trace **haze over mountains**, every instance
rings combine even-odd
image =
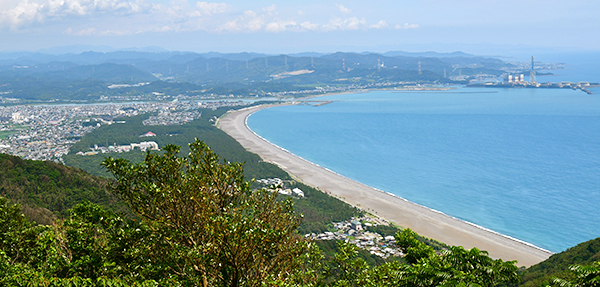
[[[274,92],[302,90],[333,85],[338,86],[365,85],[384,82],[393,83],[403,82],[447,84],[465,82],[465,77],[484,74],[494,76],[502,75],[504,69],[513,69],[514,65],[498,59],[472,55],[460,52],[446,53],[427,52],[415,53],[396,51],[378,54],[369,52],[357,53],[336,52],[331,54],[313,53],[304,53],[285,55],[273,55],[257,53],[220,53],[216,52],[202,53],[164,51],[158,48],[151,48],[143,50],[124,51],[68,53],[58,54],[31,52],[0,53],[0,95],[7,98],[29,101],[92,101],[109,97],[120,97],[124,94],[131,95],[160,94],[193,96],[209,94],[242,96],[263,95]],[[51,49],[46,52],[57,52]]]

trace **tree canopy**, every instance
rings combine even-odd
[[[198,139],[189,145],[189,155],[179,157],[180,148],[169,144],[160,152],[147,152],[143,163],[134,164],[124,159],[106,158],[103,164],[116,177],[110,190],[130,207],[138,218],[127,217],[89,202],[83,202],[70,209],[68,218],[56,220],[52,225],[34,225],[21,212],[21,207],[0,197],[0,286],[278,286],[494,286],[518,281],[517,268],[514,261],[494,260],[484,251],[459,247],[436,250],[422,242],[416,233],[407,228],[396,234],[396,242],[405,255],[403,259],[372,266],[360,257],[356,245],[340,241],[334,256],[326,258],[316,245],[298,234],[297,229],[303,217],[294,212],[292,200],[279,198],[277,193],[263,189],[253,189],[243,176],[242,164],[225,162]]]
[[[186,157],[178,157],[179,147],[172,145],[165,146],[163,154],[149,152],[142,164],[133,164],[123,159],[107,159],[102,163],[115,177],[118,182],[113,189],[134,211],[145,219],[151,229],[163,235],[165,252],[172,254],[181,263],[171,267],[175,273],[182,274],[200,285],[257,286],[270,277],[287,278],[299,263],[296,258],[304,252],[304,241],[295,231],[302,219],[294,214],[291,200],[277,201],[277,194],[266,190],[251,190],[249,182],[244,181],[242,165],[238,163],[221,163],[219,158],[202,142],[197,140],[190,144],[190,154]]]

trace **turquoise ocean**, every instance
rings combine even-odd
[[[319,97],[334,102],[320,106],[301,105],[276,107],[262,110],[248,117],[248,125],[253,131],[273,143],[297,155],[352,179],[452,216],[530,243],[553,252],[559,252],[587,240],[600,236],[600,89],[592,88],[593,94],[563,89],[511,89],[458,87],[448,91],[376,91]],[[593,70],[597,66],[573,56],[568,70],[553,71],[556,76],[540,77],[538,81],[583,81],[600,82],[600,72]],[[580,75],[588,78],[576,79]]]

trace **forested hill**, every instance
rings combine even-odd
[[[107,192],[106,186],[110,183],[109,180],[92,176],[81,170],[49,162],[22,160],[21,158],[0,154],[0,204],[4,204],[1,197],[9,197],[12,201],[22,204],[22,209],[28,217],[33,219],[40,223],[49,223],[55,217],[64,215],[70,225],[66,226],[71,244],[68,248],[76,248],[81,241],[85,241],[88,247],[101,246],[93,241],[88,242],[85,236],[70,231],[75,223],[77,228],[91,228],[97,225],[98,229],[86,230],[94,240],[105,240],[103,236],[109,234],[110,240],[116,240],[114,245],[109,244],[99,249],[90,251],[86,249],[86,252],[95,252],[111,258],[101,260],[115,259],[111,257],[114,251],[107,251],[102,248],[119,247],[121,243],[129,247],[133,239],[128,237],[122,242],[117,240],[122,237],[119,233],[121,229],[136,235],[137,230],[141,230],[130,226],[117,216],[100,210],[99,207],[90,206],[88,202],[78,206],[77,204],[84,200],[91,201],[107,207],[119,206],[119,202]],[[569,279],[573,279],[573,272],[569,271],[569,267],[573,264],[587,265],[600,259],[600,238],[580,244],[561,253],[554,255],[545,261],[520,272],[521,282],[510,286],[546,286],[555,277]],[[305,219],[309,224],[300,225],[299,231],[309,232],[327,228],[327,222],[336,221],[348,217],[356,215],[357,210],[343,204],[336,199],[326,196],[318,191],[299,184],[289,187],[301,187],[307,194],[306,198],[296,201],[297,211],[305,215]],[[443,270],[444,273],[436,273],[438,268],[423,270],[419,269],[430,264],[421,265],[414,263],[410,265],[401,265],[397,262],[390,262],[377,267],[362,263],[352,268],[358,268],[355,275],[362,274],[371,274],[367,276],[388,272],[395,275],[404,274],[426,274],[416,278],[417,282],[428,282],[429,277],[435,278],[449,276],[462,276],[471,272],[476,273],[481,266],[477,265],[475,270],[455,273],[455,269],[462,270],[462,265]],[[455,263],[460,261],[455,260],[455,256],[462,256],[469,252],[469,256],[473,256],[472,251],[452,247],[449,253],[444,253],[438,257],[431,255],[435,260],[450,260]],[[10,272],[3,275],[3,267],[14,271],[17,265],[8,265],[6,255],[0,252],[0,269],[0,286],[3,279],[20,278],[20,277],[9,277]],[[46,252],[39,241],[27,241],[19,236],[16,241],[23,243],[19,250],[26,250],[29,243],[34,244],[36,249]],[[409,284],[387,285],[390,277],[386,275],[370,286],[415,286],[411,280]],[[59,224],[52,227],[27,227],[30,225],[24,225],[31,236],[35,236],[46,233],[40,233],[38,229],[46,229],[54,232],[52,228],[60,228]],[[112,262],[105,262],[89,261],[86,270],[104,270],[98,266],[111,266]],[[114,228],[114,226],[105,226],[92,220],[102,219],[105,215],[110,219],[107,224],[123,224],[122,229]],[[78,223],[79,210],[88,219],[94,222]],[[13,253],[11,247],[1,246],[0,250],[9,255]],[[80,263],[77,256],[73,256],[71,263],[75,266]],[[116,280],[109,274],[97,280]],[[341,275],[334,273],[323,275],[339,279]],[[46,270],[44,260],[37,270]],[[488,258],[484,253],[478,254],[475,258]],[[333,281],[326,281],[332,283],[322,284],[324,286],[336,286]],[[163,274],[161,270],[155,268],[156,274]],[[421,286],[438,286],[435,284],[425,284]],[[49,272],[53,277],[60,273]],[[74,273],[78,276],[89,276],[85,274]],[[331,257],[329,264],[338,257]],[[357,264],[363,261],[350,261]],[[501,265],[510,267],[511,263]],[[70,238],[76,235],[82,238],[78,238]],[[15,219],[11,215],[7,219]],[[68,250],[74,251],[81,251],[78,249]],[[168,263],[173,258],[167,258]],[[481,286],[496,286],[494,284]],[[67,209],[74,208],[67,213]],[[0,223],[0,230],[4,227]],[[100,229],[100,235],[92,235],[98,233]],[[56,285],[60,287],[69,285]],[[0,231],[0,237],[4,234]],[[0,245],[4,244],[0,239]],[[38,254],[30,253],[31,256]],[[86,259],[85,255],[80,257]],[[65,282],[72,279],[67,278]],[[54,215],[50,210],[55,211]],[[135,257],[125,257],[130,259]],[[68,272],[68,276],[73,275]],[[457,286],[451,284],[447,286]],[[430,273],[422,273],[426,271]],[[480,278],[476,276],[472,278]]]
[[[529,268],[522,273],[522,281],[520,286],[545,286],[552,281],[553,277],[562,278],[568,278],[572,276],[569,267],[574,264],[583,265],[589,265],[592,263],[600,260],[600,238],[596,238],[579,244],[566,250],[566,251],[553,255],[548,259],[540,263]]]
[[[0,197],[9,198],[13,201],[22,205],[22,211],[31,219],[42,224],[50,224],[54,218],[66,215],[66,211],[82,201],[87,200],[110,208],[112,205],[117,211],[122,204],[112,195],[107,190],[108,180],[93,176],[82,170],[46,161],[40,161],[24,160],[18,157],[0,153]]]
[[[88,52],[79,54],[49,55],[31,53],[13,54],[0,54],[0,93],[3,97],[23,102],[32,101],[69,101],[88,102],[106,98],[126,100],[160,94],[166,97],[182,95],[187,97],[221,95],[247,96],[266,95],[277,92],[313,90],[318,87],[362,86],[377,83],[403,82],[422,83],[465,83],[467,78],[482,74],[497,76],[503,74],[505,69],[515,69],[514,65],[498,59],[472,56],[461,53],[451,54],[370,53],[355,53],[271,55],[243,53],[233,54],[207,53],[155,53],[121,52],[103,53]]]

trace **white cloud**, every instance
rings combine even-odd
[[[218,28],[217,31],[221,32],[225,31],[232,32],[239,31],[242,29],[238,26],[237,21],[238,20],[232,20],[234,21],[229,21],[227,22],[223,25]]]
[[[366,24],[366,20],[364,18],[360,19],[356,17],[352,17],[347,19],[346,20],[346,28],[351,30],[355,30],[358,29]]]
[[[415,29],[419,28],[419,25],[417,24],[410,24],[406,23],[403,25],[398,24],[393,28],[398,29]]]
[[[47,31],[51,29],[59,33],[76,36],[103,35],[128,35],[153,32],[164,33],[203,31],[217,33],[246,33],[267,32],[271,33],[312,31],[317,32],[380,29],[388,28],[403,29],[414,29],[420,27],[415,24],[394,25],[383,20],[369,25],[364,17],[354,16],[337,17],[330,19],[322,17],[321,12],[313,10],[302,11],[295,9],[291,10],[281,9],[277,5],[272,5],[244,11],[236,10],[236,7],[223,2],[214,2],[191,0],[164,0],[0,0],[0,29],[4,28],[26,31],[29,27],[37,28],[41,27]],[[333,10],[348,13],[353,12],[342,4],[336,4],[336,7],[328,6]]]
[[[317,30],[319,27],[319,25],[317,24],[306,21],[307,22],[302,22],[300,25],[300,27],[306,30],[313,31]]]
[[[135,34],[137,33],[133,31],[123,30],[113,30],[107,29],[109,30],[104,30],[97,33],[98,35],[107,36],[122,36]]]
[[[339,9],[342,12],[347,14],[351,13],[351,10],[341,4],[336,4],[336,5]]]
[[[123,30],[113,30],[109,29],[105,30],[101,30],[101,31],[93,27],[89,28],[81,29],[74,29],[70,27],[64,31],[63,30],[63,34],[75,36],[95,36],[99,35],[106,36],[118,36],[131,35],[137,33],[133,31]]]
[[[139,13],[147,11],[152,7],[143,0],[49,0],[21,0],[13,7],[0,12],[0,25],[8,26],[14,29],[34,23],[42,23],[50,19],[58,18],[58,19],[71,16],[83,16],[90,15],[94,13],[110,13],[118,15],[125,15]]]
[[[351,17],[346,19],[336,18],[332,19],[328,24],[323,26],[326,31],[337,30],[356,30],[365,27],[367,21],[363,18]]]
[[[3,24],[8,26],[15,27],[20,25],[25,22],[32,21],[40,21],[41,16],[38,11],[41,9],[41,5],[36,3],[31,3],[28,1],[23,1],[16,6],[17,7],[0,12],[0,20]]]
[[[275,33],[287,31],[297,31],[303,28],[302,26],[297,24],[296,20],[284,20],[278,17],[277,7],[274,5],[264,7],[257,12],[249,9],[236,19],[228,22],[215,29],[219,32],[227,31],[250,32],[266,31],[267,32]]]
[[[380,29],[385,28],[389,26],[385,20],[382,20],[377,23],[369,26],[371,27],[369,28]]]
[[[79,36],[90,36],[96,34],[96,29],[94,28],[92,28],[77,30],[76,31],[71,28],[69,28],[63,32],[63,34]]]
[[[201,2],[197,2],[196,6],[199,10],[199,12],[204,14],[205,15],[209,15],[227,12],[228,11],[233,7],[225,3],[215,3]]]
[[[265,22],[265,20],[260,17],[256,17],[247,22],[247,23],[246,27],[251,31],[256,31],[260,30],[263,26]]]
[[[242,21],[246,21],[247,24],[244,26],[247,28],[251,31],[256,31],[260,30],[263,26],[265,22],[265,21],[262,15],[259,15],[255,12],[250,10],[245,12],[244,11],[244,15],[241,19]]]
[[[231,11],[233,7],[225,3],[207,2],[198,2],[192,5],[189,0],[174,0],[168,5],[150,2],[155,0],[16,0],[6,9],[0,10],[0,28],[8,27],[14,30],[18,30],[28,26],[44,24],[51,22],[62,23],[68,23],[73,21],[84,22],[86,17],[95,16],[102,18],[114,17],[109,21],[94,23],[97,28],[92,32],[98,34],[103,33],[113,35],[120,34],[119,29],[129,26],[137,26],[138,32],[149,31],[170,31],[190,29],[198,29],[197,19]],[[137,19],[144,23],[152,23],[145,26],[137,23],[129,16],[142,15],[143,19]],[[102,30],[102,26],[116,25],[115,20],[121,23],[121,27],[117,26],[113,29]],[[180,27],[174,27],[164,28],[170,23],[178,23]],[[89,29],[80,35],[91,33]],[[75,35],[72,29],[69,34]]]
[[[266,22],[264,14],[258,14],[256,11],[248,10],[244,11],[243,15],[233,20],[228,21],[224,24],[215,29],[218,32],[225,32],[223,31],[235,32],[246,31],[253,32],[261,30]]]
[[[275,11],[276,9],[276,5],[274,4],[271,5],[263,8],[264,11],[271,13]]]
[[[159,28],[154,31],[159,32],[167,32],[174,31],[175,29],[169,26],[165,26],[167,25],[164,26]]]
[[[288,30],[297,28],[297,23],[293,21],[279,21],[277,22],[272,22],[268,24],[265,28],[266,31],[271,32],[282,32]]]

